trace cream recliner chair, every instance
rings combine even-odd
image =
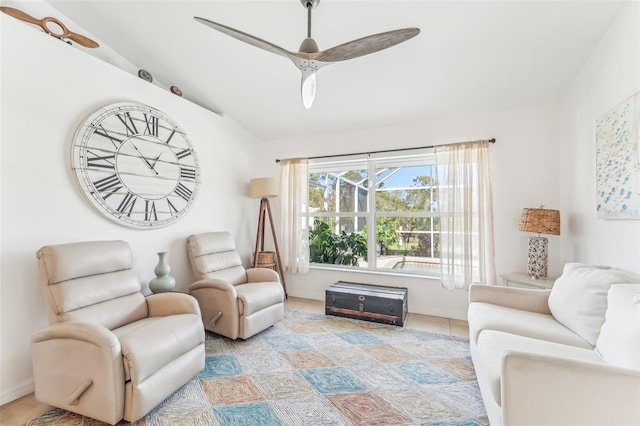
[[[202,319],[205,329],[232,339],[246,339],[280,321],[283,317],[284,305],[284,292],[277,273],[267,268],[244,269],[239,255],[235,250],[234,240],[228,232],[211,232],[189,236],[187,240],[188,253],[194,273],[199,280],[190,286],[190,292],[198,301],[202,314]]]
[[[36,400],[111,424],[124,419],[132,423],[139,419],[205,368],[204,334],[197,301],[185,293],[162,293],[145,297],[141,291],[141,285],[132,268],[132,253],[128,243],[121,241],[100,241],[68,244],[42,247],[37,253],[40,274],[48,309],[50,326],[32,336],[32,348]]]

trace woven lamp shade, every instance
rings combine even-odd
[[[560,235],[560,214],[559,210],[555,210],[538,208],[524,208],[519,225],[519,231],[531,232],[543,234]]]

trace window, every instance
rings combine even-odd
[[[440,229],[438,208],[437,169],[433,155],[414,156],[317,163],[309,165],[309,235],[310,263],[340,265],[359,269],[429,275],[440,275]]]

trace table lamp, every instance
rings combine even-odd
[[[538,233],[538,236],[529,237],[527,274],[534,279],[543,278],[547,278],[548,248],[548,239],[539,235],[543,234],[560,235],[560,214],[559,210],[544,209],[542,205],[540,208],[527,208],[523,209],[522,216],[519,225],[519,230],[521,231]]]

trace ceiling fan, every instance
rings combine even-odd
[[[99,44],[87,37],[71,31],[61,22],[57,19],[52,17],[46,17],[42,19],[37,19],[22,11],[11,7],[0,7],[1,11],[13,17],[26,22],[40,26],[42,30],[52,36],[61,40],[66,41],[70,44],[67,39],[71,40],[85,47],[91,48],[95,48],[99,47]],[[59,33],[55,30],[62,30]]]
[[[317,44],[311,36],[311,17],[312,9],[318,5],[321,0],[300,0],[302,4],[307,10],[307,37],[302,41],[298,52],[291,52],[267,41],[227,26],[199,17],[193,18],[203,24],[234,38],[262,49],[288,58],[299,68],[302,74],[301,91],[304,107],[309,109],[314,101],[316,90],[316,72],[321,68],[330,64],[370,54],[396,45],[412,38],[420,33],[420,28],[405,28],[371,35],[336,46],[320,52]]]

